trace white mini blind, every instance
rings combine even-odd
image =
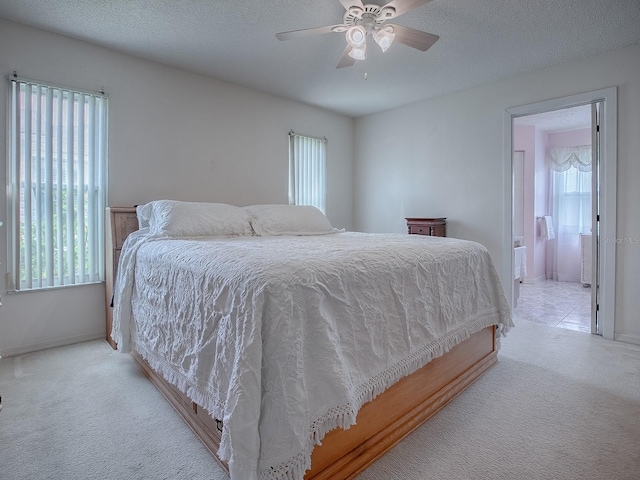
[[[102,94],[83,92],[9,76],[11,90],[9,129],[10,177],[8,194],[11,211],[9,248],[10,252],[12,290],[26,290],[104,281],[104,216],[106,192],[107,97]]]
[[[325,213],[326,201],[326,153],[327,139],[296,134],[292,130],[289,134],[289,164],[290,168],[289,179],[289,203],[297,205],[313,205]]]

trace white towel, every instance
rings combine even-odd
[[[551,216],[544,216],[541,220],[541,231],[540,229],[541,238],[545,240],[552,240],[555,238],[555,234],[553,226],[553,221]]]
[[[527,246],[514,247],[514,280],[518,280],[522,278],[527,275],[526,263],[527,263]]]

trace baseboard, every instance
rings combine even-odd
[[[614,340],[626,343],[634,344],[636,345],[640,345],[640,336],[636,335],[623,334],[615,333],[614,336]]]
[[[0,358],[3,358],[21,355],[47,349],[59,347],[67,345],[100,339],[104,339],[105,337],[104,331],[93,333],[63,338],[40,343],[22,346],[22,347],[0,350]]]
[[[541,275],[533,278],[527,277],[526,276],[523,282],[523,283],[528,284],[535,284],[540,283],[545,281],[546,279],[545,275]]]

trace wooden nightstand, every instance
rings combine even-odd
[[[440,218],[405,218],[409,234],[413,234],[444,237],[446,236],[446,217],[442,217]]]
[[[138,225],[135,207],[107,207],[105,217],[105,283],[106,323],[106,339],[114,349],[118,347],[111,337],[111,332],[113,320],[113,315],[112,300],[114,283],[116,276],[118,263],[123,243],[129,234],[138,229]]]

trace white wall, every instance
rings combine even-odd
[[[505,111],[509,108],[614,86],[618,86],[618,147],[617,226],[617,241],[616,275],[615,331],[618,338],[640,343],[640,297],[637,293],[640,267],[640,216],[636,213],[640,200],[640,81],[640,44],[577,61],[539,70],[491,84],[356,119],[355,198],[355,228],[364,231],[405,232],[403,216],[448,216],[448,235],[478,241],[487,246],[501,275],[506,290],[510,291],[510,268],[505,261],[503,237],[512,227],[505,222],[512,205],[504,199],[505,182],[510,182],[511,172],[505,169],[504,149]]]
[[[352,229],[353,119],[309,106],[139,59],[65,37],[30,28],[0,19],[0,73],[4,76],[16,69],[19,76],[90,90],[105,89],[109,96],[109,205],[132,205],[160,198],[225,202],[240,205],[259,203],[287,203],[288,173],[288,130],[328,137],[328,190],[327,215],[335,226]],[[0,227],[0,288],[4,305],[0,310],[0,354],[7,355],[104,335],[104,285],[98,285],[6,295],[7,249],[5,227]],[[6,173],[5,143],[7,82],[0,81],[0,135],[0,169]],[[5,220],[6,198],[4,182],[0,199],[0,219]]]

